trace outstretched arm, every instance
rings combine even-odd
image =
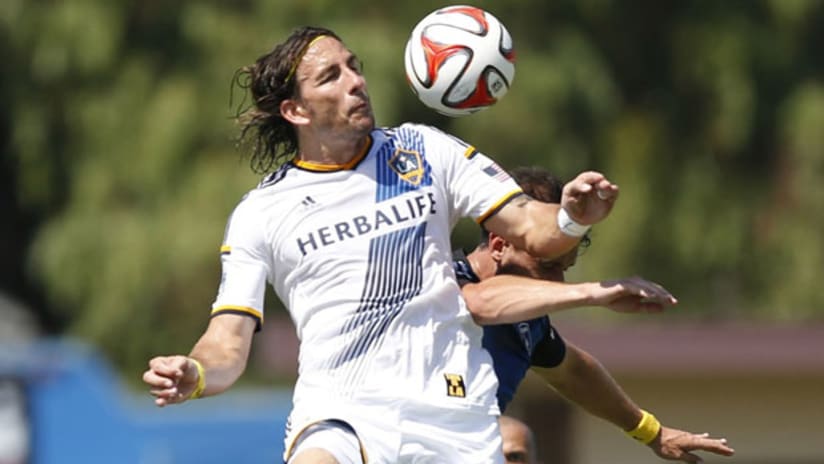
[[[628,432],[636,429],[642,418],[643,412],[627,395],[598,360],[579,348],[567,342],[567,353],[563,362],[556,368],[532,368],[559,393],[570,401],[580,406],[592,415],[603,419]],[[701,458],[692,451],[705,451],[726,456],[732,455],[734,450],[726,445],[726,439],[711,438],[708,434],[697,434],[662,426],[659,431],[648,445],[657,455],[665,459],[687,462],[702,462]]]
[[[476,323],[482,325],[512,323],[531,319],[562,310],[585,306],[603,306],[619,312],[659,312],[678,302],[664,287],[653,282],[637,277],[601,282],[571,283],[558,282],[513,275],[497,275],[477,283],[466,283],[462,288],[463,295]]]
[[[228,389],[239,377],[245,369],[257,320],[246,316],[233,314],[223,314],[212,318],[206,331],[195,345],[189,356],[177,355],[155,357],[149,361],[149,369],[143,373],[143,381],[149,385],[151,394],[156,397],[155,402],[160,407],[170,404],[182,403],[192,396],[199,384],[201,371],[196,364],[200,363],[202,369],[204,390],[198,396],[215,395]]]
[[[564,185],[561,205],[536,201],[526,196],[515,199],[485,221],[483,225],[487,230],[501,236],[517,248],[524,250],[535,256],[551,259],[562,255],[577,245],[583,233],[570,233],[576,227],[561,229],[564,224],[568,225],[569,221],[561,220],[563,224],[559,224],[559,210],[564,209],[564,216],[583,226],[589,226],[605,219],[611,210],[618,195],[618,187],[610,182],[600,173],[589,171],[578,175],[575,179]]]

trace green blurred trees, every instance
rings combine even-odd
[[[671,317],[723,320],[799,321],[824,318],[824,294],[818,291],[819,270],[824,264],[824,77],[824,2],[811,0],[658,2],[653,0],[503,1],[479,2],[505,23],[514,37],[519,59],[514,87],[495,108],[461,119],[445,119],[420,105],[405,85],[401,54],[409,29],[440,2],[396,2],[390,10],[366,1],[275,2],[6,0],[0,6],[0,49],[5,57],[1,81],[6,110],[4,156],[16,179],[18,210],[42,219],[27,249],[26,276],[44,287],[50,304],[67,316],[70,332],[94,340],[125,368],[138,369],[152,353],[187,350],[204,327],[219,277],[218,249],[226,218],[242,194],[258,182],[233,144],[237,131],[231,117],[243,96],[230,100],[229,84],[234,70],[253,61],[300,23],[322,24],[334,28],[362,58],[380,125],[411,120],[435,124],[464,138],[508,167],[538,163],[567,178],[584,169],[601,170],[622,186],[622,196],[611,218],[593,230],[593,244],[572,274],[574,280],[640,274],[663,283],[680,297],[682,308]],[[473,224],[463,222],[455,234],[456,245],[469,246],[476,234]]]

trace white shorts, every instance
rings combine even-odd
[[[458,410],[419,406],[407,408],[400,424],[402,439],[399,462],[411,464],[444,464],[448,463],[477,464],[504,464],[505,460],[502,451],[502,442],[498,420],[498,416],[474,411]]]
[[[475,411],[459,410],[417,405],[406,403],[389,408],[384,405],[349,404],[345,406],[336,401],[329,415],[303,414],[297,409],[290,415],[285,442],[284,462],[289,462],[299,451],[310,448],[321,448],[335,456],[341,463],[392,464],[504,464],[502,445],[497,416]]]
[[[339,464],[364,464],[366,460],[365,451],[353,428],[343,421],[324,421],[307,428],[298,438],[294,445],[289,459],[293,459],[303,451],[313,448],[320,448],[332,454]],[[287,459],[287,463],[292,462]]]

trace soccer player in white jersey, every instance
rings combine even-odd
[[[469,217],[535,256],[556,257],[575,247],[590,225],[608,216],[619,190],[600,173],[586,171],[565,186],[561,206],[531,200],[495,163],[466,143],[426,125],[404,124],[394,129],[377,129],[358,60],[331,30],[305,26],[237,75],[251,92],[254,106],[241,116],[245,134],[254,134],[253,167],[271,173],[241,200],[230,218],[221,249],[223,273],[209,326],[188,355],[155,356],[143,376],[159,407],[228,390],[245,369],[253,334],[262,324],[264,287],[269,282],[290,312],[300,339],[299,372],[286,434],[284,462],[292,463],[503,463],[497,419],[496,382],[489,355],[481,346],[481,331],[467,310],[451,267],[450,231],[460,217]]]

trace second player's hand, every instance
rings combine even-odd
[[[636,276],[628,278],[601,282],[593,292],[593,304],[606,307],[617,312],[659,312],[670,306],[677,304],[677,299],[661,285]]]
[[[659,435],[648,446],[659,456],[664,459],[695,463],[704,462],[701,457],[693,453],[693,451],[705,451],[724,456],[730,456],[734,455],[734,450],[728,446],[726,438],[711,438],[708,433],[696,434],[662,426]]]
[[[599,222],[608,216],[618,196],[619,191],[618,186],[610,182],[603,174],[593,171],[588,171],[580,174],[574,179],[564,185],[561,202],[562,206],[573,220],[581,224],[591,225]]]

